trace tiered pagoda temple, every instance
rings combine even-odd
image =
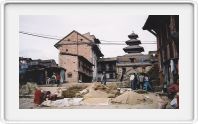
[[[118,79],[120,79],[120,81],[124,81],[128,80],[130,74],[133,73],[144,73],[148,72],[151,68],[152,66],[150,62],[149,61],[149,57],[150,56],[140,53],[144,51],[144,48],[142,46],[138,46],[141,44],[141,41],[137,39],[138,37],[138,35],[133,32],[127,37],[130,39],[125,42],[128,46],[124,48],[123,49],[126,54],[122,56],[118,56],[117,59],[117,64],[116,64],[118,72]]]
[[[144,48],[138,45],[141,44],[141,41],[137,39],[138,37],[138,35],[133,32],[132,34],[128,35],[128,36],[130,40],[128,40],[125,42],[128,46],[122,49],[127,53],[140,53],[144,51]]]

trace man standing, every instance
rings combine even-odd
[[[133,90],[136,90],[137,89],[138,81],[137,74],[135,72],[134,74],[133,86]]]
[[[144,79],[144,90],[148,91],[149,89],[152,90],[152,88],[150,84],[148,75],[145,74]]]
[[[135,73],[133,73],[132,75],[131,73],[130,79],[131,85],[131,89],[134,90],[136,89],[137,81],[137,77]]]
[[[139,76],[139,85],[142,90],[144,86],[144,77],[141,73]]]
[[[54,72],[51,78],[52,84],[56,84],[56,76]]]
[[[56,77],[56,81],[58,87],[60,84],[60,78],[61,78],[59,74],[57,72]]]

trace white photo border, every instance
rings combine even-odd
[[[1,110],[0,108],[1,114],[0,112],[1,118],[1,123],[197,123],[197,114],[198,110],[197,105],[197,99],[198,95],[197,88],[198,86],[196,82],[197,82],[197,51],[198,53],[197,46],[197,19],[197,2],[193,1],[6,1],[8,2],[3,2],[1,5],[1,79],[1,95],[0,104]],[[37,3],[42,4],[46,4],[51,3],[49,4],[64,3],[68,4],[72,3],[77,4],[77,3],[82,4],[86,4],[91,3],[95,4],[102,3],[106,4],[107,3],[116,3],[120,4],[125,3],[137,4],[135,3],[142,4],[156,4],[154,3],[164,4],[168,3],[169,4],[178,4],[176,3],[192,4],[193,6],[193,10],[194,26],[193,32],[194,36],[193,38],[194,44],[193,42],[194,47],[193,62],[194,66],[193,75],[194,80],[193,78],[194,83],[193,84],[194,88],[193,91],[194,89],[193,95],[194,93],[193,108],[194,108],[193,115],[194,115],[192,120],[190,121],[168,121],[170,120],[164,121],[139,121],[141,120],[135,121],[113,121],[115,120],[109,121],[88,121],[90,120],[84,121],[78,121],[74,120],[64,121],[40,121],[34,120],[26,121],[20,120],[22,121],[10,121],[6,120],[5,115],[6,111],[5,110],[5,104],[6,106],[5,99],[6,96],[5,91],[5,68],[7,67],[4,67],[6,62],[5,61],[5,55],[6,57],[5,48],[5,41],[6,43],[5,36],[5,10],[5,6],[9,4],[16,4],[24,4],[22,3],[30,4]]]

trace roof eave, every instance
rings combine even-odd
[[[100,57],[103,57],[104,56],[100,49],[99,48],[95,43],[93,46],[93,50],[95,50],[97,55]]]
[[[83,35],[78,32],[79,31],[73,30],[73,31],[69,33],[69,34],[64,37],[54,45],[57,49],[58,49],[60,45],[58,44],[62,41],[67,37],[74,32],[75,32],[79,35],[91,42],[92,42],[90,39]]]

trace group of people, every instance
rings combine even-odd
[[[52,77],[51,78],[47,77],[46,80],[46,84],[50,84],[50,83],[54,84],[58,84],[59,86],[60,82],[60,75],[58,74],[53,73]]]
[[[130,79],[131,87],[132,90],[142,89],[148,91],[148,90],[152,91],[153,89],[150,83],[150,79],[147,74],[138,74],[134,73],[130,75]]]
[[[41,88],[37,87],[35,88],[34,97],[34,101],[35,105],[39,105],[43,102],[47,100],[51,100],[54,101],[58,99],[62,98],[62,89],[60,88],[59,87],[55,93],[51,93],[50,91],[43,91]]]

